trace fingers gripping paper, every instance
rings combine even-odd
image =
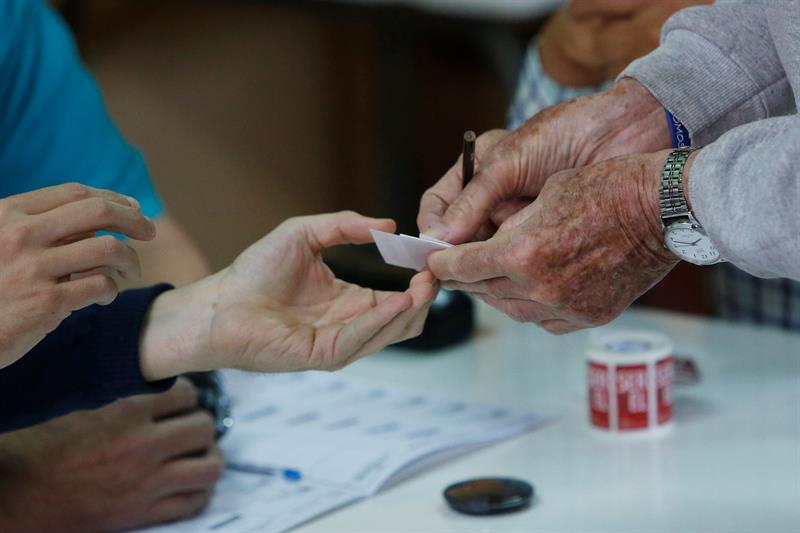
[[[421,234],[419,238],[403,234],[397,235],[375,230],[370,231],[382,257],[387,264],[420,271],[426,267],[427,257],[435,251],[444,249],[454,246],[446,242]]]

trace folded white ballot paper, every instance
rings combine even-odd
[[[439,397],[378,382],[319,372],[271,375],[249,374],[237,371],[223,371],[223,379],[232,399],[234,427],[221,442],[228,463],[261,467],[283,466],[302,471],[301,481],[289,481],[281,477],[227,470],[217,487],[210,506],[194,518],[148,530],[161,533],[177,531],[203,532],[234,531],[282,532],[374,494],[388,484],[400,481],[447,459],[539,428],[547,419],[539,415],[506,407]]]
[[[433,238],[421,233],[419,238],[403,234],[398,235],[374,230],[370,230],[383,260],[388,264],[420,271],[426,267],[428,256],[435,251],[445,249],[454,245]]]

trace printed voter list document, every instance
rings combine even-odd
[[[198,517],[143,530],[151,533],[236,531],[279,532],[286,531],[362,498],[357,493],[338,487],[303,480],[298,482],[288,481],[279,476],[268,476],[243,473],[226,470],[216,487],[214,495],[208,507]]]
[[[436,463],[477,448],[534,430],[547,421],[545,417],[508,408],[439,397],[380,383],[321,372],[268,375],[223,371],[223,380],[232,400],[234,427],[221,442],[227,464],[243,465],[252,469],[281,467],[301,471],[300,481],[289,481],[280,476],[227,470],[216,490],[211,505],[196,518],[152,531],[286,531],[319,516],[373,495],[388,483],[403,479]]]

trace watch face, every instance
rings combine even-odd
[[[687,222],[681,222],[670,225],[666,230],[665,235],[666,246],[680,258],[691,263],[699,265],[710,265],[719,262],[720,258],[719,252],[708,236],[700,229]]]

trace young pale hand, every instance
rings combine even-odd
[[[552,333],[561,334],[606,323],[616,317],[636,299],[666,275],[677,264],[677,258],[663,247],[658,196],[659,179],[667,151],[651,154],[621,157],[578,169],[560,172],[549,179],[536,201],[508,219],[489,241],[461,245],[431,254],[428,263],[431,270],[442,282],[444,287],[474,293],[515,320],[535,323]]]
[[[155,236],[155,225],[140,212],[137,200],[112,192],[70,183],[0,199],[0,319],[0,368],[7,366],[21,357],[53,330],[73,311],[94,304],[107,304],[115,299],[122,281],[135,282],[140,276],[139,260],[134,250],[124,242],[112,236],[95,236],[95,232],[103,230],[120,233],[137,240],[152,240]]]
[[[352,212],[330,214],[290,219],[240,255],[232,265],[214,276],[188,287],[165,293],[157,299],[151,311],[141,353],[143,374],[151,380],[187,371],[227,367],[266,372],[298,371],[315,369],[335,370],[386,346],[418,335],[421,331],[429,308],[437,292],[437,283],[429,271],[416,274],[405,293],[376,291],[339,280],[321,259],[320,252],[325,248],[343,244],[364,244],[372,241],[369,229],[394,232],[394,221],[368,218]]]
[[[669,147],[669,135],[661,104],[636,80],[624,79],[602,93],[580,98],[543,110],[514,132],[491,132],[481,137],[476,149],[479,161],[475,176],[463,190],[457,165],[426,192],[421,201],[418,223],[421,231],[433,237],[456,244],[487,238],[491,234],[492,225],[528,203],[538,195],[550,176],[561,170],[575,168],[625,154],[646,152]]]

